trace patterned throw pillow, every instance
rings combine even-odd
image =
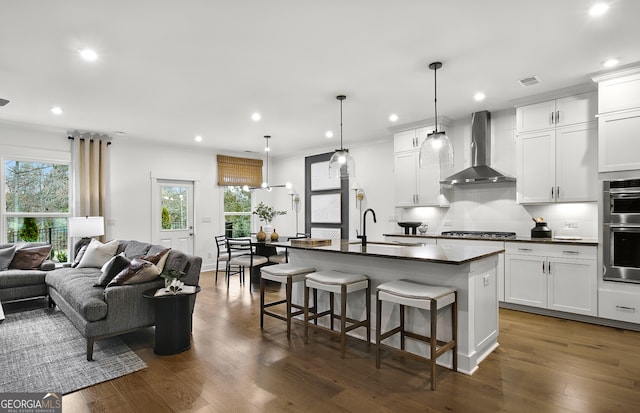
[[[16,250],[13,258],[8,268],[25,270],[34,269],[38,269],[44,260],[49,256],[52,246],[50,245],[40,245],[36,246],[30,246],[19,248]]]
[[[159,276],[161,272],[157,266],[150,262],[140,258],[134,258],[129,266],[124,269],[119,273],[108,283],[107,287],[142,283],[154,280]]]

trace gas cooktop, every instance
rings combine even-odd
[[[447,237],[468,238],[499,239],[503,240],[516,239],[516,232],[506,232],[484,231],[446,231],[441,233],[441,235]]]

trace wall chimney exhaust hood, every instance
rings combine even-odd
[[[471,144],[472,166],[446,178],[440,181],[440,184],[451,185],[482,183],[515,182],[515,178],[503,174],[489,166],[491,149],[490,134],[490,113],[487,111],[474,112],[472,116],[471,139]]]

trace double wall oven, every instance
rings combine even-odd
[[[624,180],[603,181],[603,254],[604,280],[634,283],[640,283],[640,179],[628,179]]]

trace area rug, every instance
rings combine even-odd
[[[145,363],[117,337],[95,341],[94,347],[93,362],[86,361],[86,341],[62,312],[56,309],[37,309],[7,315],[0,327],[0,392],[53,392],[65,394],[137,371],[146,367]]]

